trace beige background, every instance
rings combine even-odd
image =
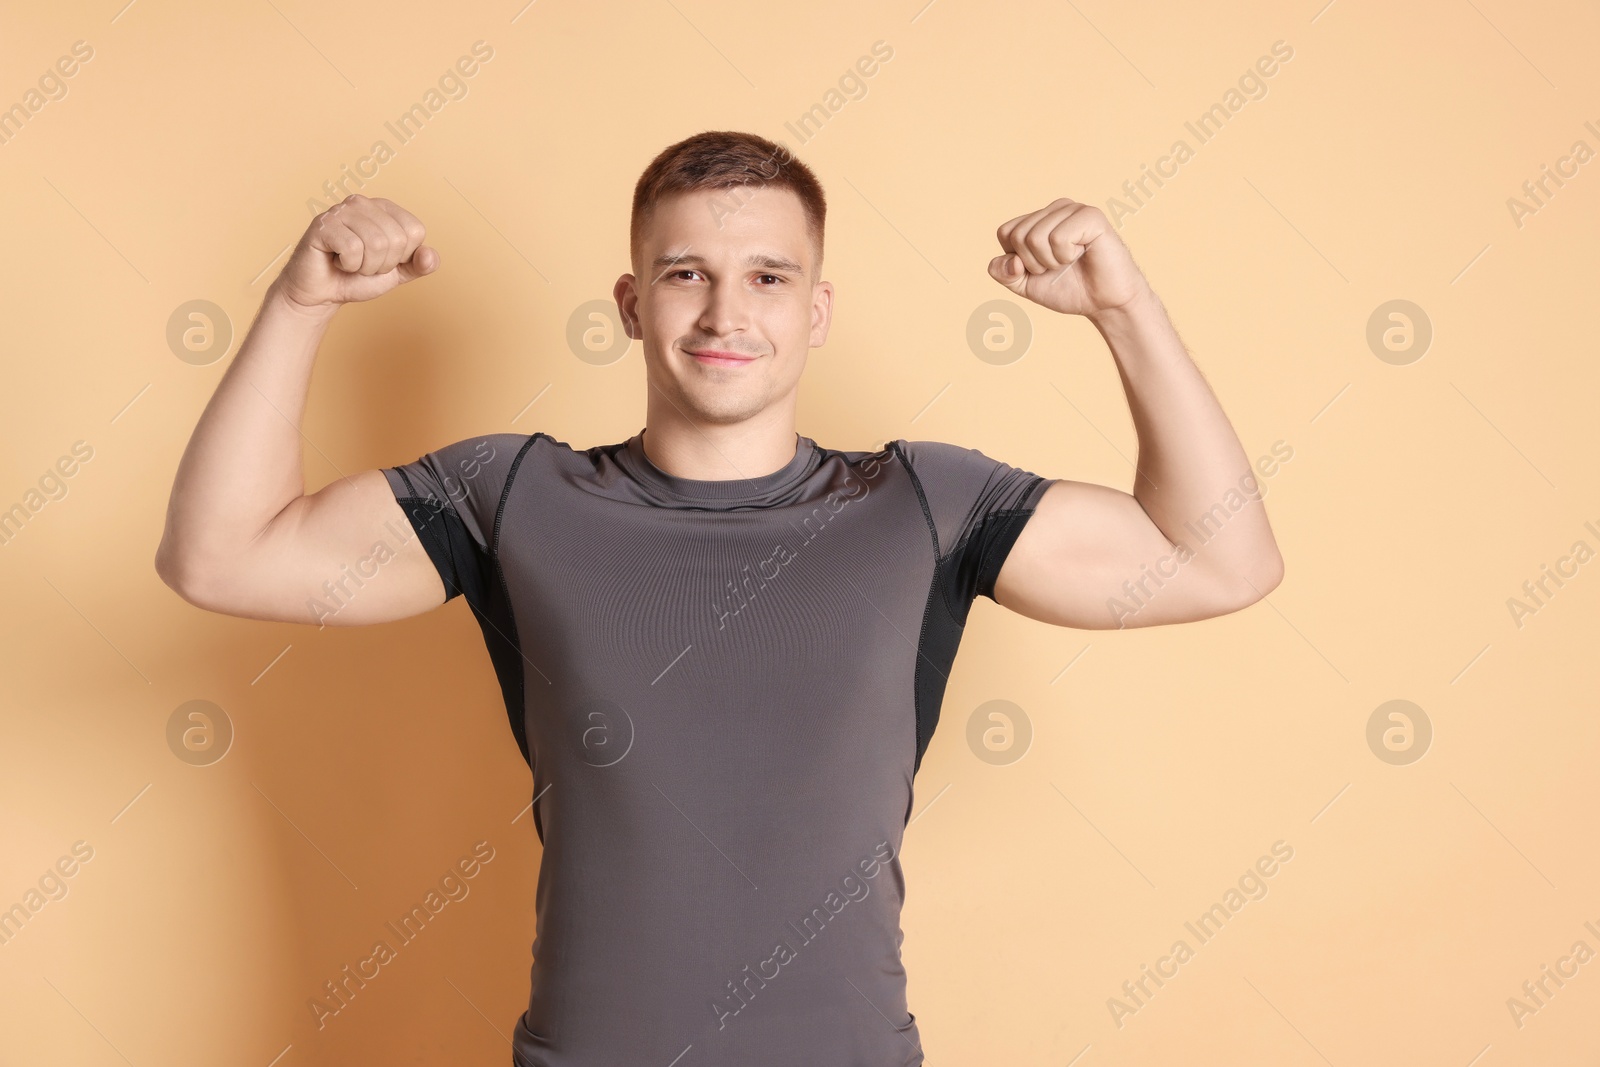
[[[896,436],[954,441],[1041,473],[1130,488],[1136,442],[1114,367],[1092,327],[1031,306],[1032,348],[1004,366],[979,360],[964,340],[973,309],[1005,294],[985,273],[1000,222],[1065,196],[1102,205],[1183,137],[1195,154],[1121,229],[1254,457],[1283,441],[1294,453],[1266,484],[1288,577],[1262,604],[1200,624],[1118,632],[1053,629],[982,601],[974,610],[906,833],[908,989],[930,1064],[1560,1064],[1600,1058],[1600,962],[1591,960],[1519,1027],[1506,1001],[1600,928],[1595,641],[1600,563],[1590,561],[1519,627],[1506,602],[1580,541],[1600,550],[1594,323],[1600,162],[1590,162],[1519,227],[1506,201],[1600,126],[1596,10],[1580,3],[1272,4],[818,4],[778,8],[696,0],[627,4],[102,3],[9,12],[0,39],[0,106],[11,106],[80,39],[94,54],[0,151],[5,233],[0,508],[20,503],[77,440],[94,453],[0,550],[5,678],[0,773],[0,908],[18,903],[78,840],[94,854],[0,951],[0,1059],[21,1064],[507,1063],[509,1030],[526,1003],[538,846],[525,809],[530,791],[478,630],[464,603],[385,627],[320,630],[209,615],[178,600],[151,567],[171,479],[188,434],[228,360],[195,366],[167,346],[167,319],[188,300],[219,304],[239,340],[325,182],[354,162],[479,39],[495,54],[364,189],[418,213],[444,258],[436,277],[340,315],[323,346],[304,427],[308,489],[481,432],[542,430],[581,446],[620,440],[643,424],[640,347],[601,367],[568,349],[567,318],[626,270],[627,202],[639,171],[662,146],[703,128],[746,129],[785,141],[818,171],[831,199],[826,273],[839,289],[834,333],[807,369],[799,428],[832,448],[869,448]],[[307,1003],[480,840],[496,851],[471,888],[319,1031]],[[168,717],[197,698],[224,708],[236,735],[221,761],[194,767],[168,749]],[[1393,298],[1422,307],[1435,333],[1423,358],[1394,366],[1367,346],[1368,317]],[[1392,766],[1367,746],[1368,718],[1389,699],[1414,701],[1434,729],[1422,759]],[[1035,735],[1023,759],[991,765],[965,739],[973,709],[998,698],[1022,708]],[[1184,129],[1278,41],[1294,54],[1206,145]],[[1280,840],[1294,854],[1206,945],[1184,929]],[[895,54],[804,144],[787,128],[881,39]],[[1195,955],[1119,1027],[1107,1002],[1182,937]]]

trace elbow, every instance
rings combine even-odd
[[[192,554],[184,552],[164,536],[155,554],[154,565],[157,576],[183,600],[195,606],[205,607],[203,571],[198,567]]]
[[[1252,561],[1251,566],[1232,569],[1225,574],[1217,573],[1211,582],[1213,615],[1230,614],[1241,610],[1262,600],[1280,584],[1284,575],[1284,562],[1275,549],[1268,557]]]
[[[1254,600],[1262,599],[1280,585],[1285,573],[1285,565],[1281,554],[1274,549],[1269,558],[1262,561],[1255,574],[1246,579],[1255,591]]]
[[[178,591],[178,573],[173,551],[164,535],[158,546],[153,561],[155,572],[168,587]]]
[[[181,557],[164,536],[157,549],[154,559],[154,570],[163,583],[185,600],[190,600],[187,590],[193,581],[183,563]]]

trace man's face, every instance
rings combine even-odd
[[[810,348],[824,344],[831,317],[832,285],[817,279],[816,258],[799,198],[787,188],[759,187],[677,194],[658,203],[642,231],[634,273],[621,276],[613,291],[629,337],[642,340],[649,382],[682,415],[699,422],[734,423],[751,418],[776,402],[793,397]]]

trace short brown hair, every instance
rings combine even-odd
[[[772,187],[789,189],[800,199],[816,256],[815,269],[820,271],[827,201],[816,175],[784,146],[754,134],[735,131],[702,131],[665,148],[651,162],[638,179],[633,196],[630,229],[630,253],[636,257],[642,232],[655,205],[669,196],[698,190]]]

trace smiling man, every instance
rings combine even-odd
[[[704,132],[664,149],[639,178],[633,198],[631,272],[617,279],[614,295],[629,337],[641,341],[647,376],[646,425],[625,441],[579,448],[544,433],[487,433],[304,494],[298,426],[319,341],[340,304],[374,298],[440,266],[418,219],[388,200],[353,196],[315,218],[284,268],[198,424],[177,472],[156,567],[165,581],[197,607],[251,618],[358,625],[411,616],[462,595],[482,630],[515,740],[532,771],[533,821],[542,844],[530,1003],[515,1025],[513,1060],[520,1067],[614,1064],[890,1067],[924,1060],[901,961],[902,834],[913,809],[913,779],[928,746],[970,607],[979,594],[1044,623],[1090,629],[1165,624],[1235,612],[1274,588],[1283,570],[1245,451],[1123,243],[1099,210],[1064,198],[1000,225],[989,275],[1023,299],[1096,325],[1120,371],[1140,443],[1134,492],[1042,476],[951,443],[895,439],[879,450],[834,450],[796,432],[796,399],[808,351],[827,341],[834,289],[821,275],[826,200],[813,172],[774,143],[746,133]]]

